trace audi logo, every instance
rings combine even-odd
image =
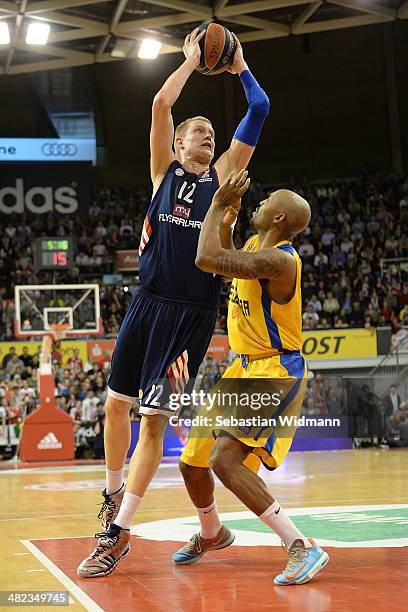
[[[45,143],[42,147],[41,152],[46,156],[54,156],[71,157],[75,156],[78,151],[78,147],[73,143]]]

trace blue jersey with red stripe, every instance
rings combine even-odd
[[[200,175],[186,171],[180,162],[174,161],[170,166],[151,202],[144,222],[139,249],[140,263],[139,279],[142,288],[158,296],[188,303],[206,304],[216,306],[219,300],[221,281],[219,276],[203,272],[196,267],[195,262],[200,229],[215,192],[219,186],[217,174],[214,168]]]

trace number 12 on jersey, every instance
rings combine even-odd
[[[189,185],[187,181],[184,181],[181,186],[178,193],[177,198],[178,201],[183,201],[188,203],[189,204],[193,204],[193,195],[195,191],[196,187],[196,183],[195,182]]]

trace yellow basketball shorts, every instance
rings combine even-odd
[[[191,466],[208,468],[212,450],[218,435],[223,432],[239,440],[247,446],[250,451],[243,464],[256,473],[261,462],[269,469],[273,470],[280,465],[290,449],[296,429],[292,417],[299,417],[307,384],[307,370],[305,362],[300,353],[295,352],[259,359],[250,360],[246,365],[239,356],[225,372],[222,378],[209,393],[214,397],[212,402],[207,401],[199,410],[196,421],[200,421],[199,425],[193,425],[187,443],[181,456],[181,461]],[[256,403],[256,409],[253,409],[254,399],[271,396],[272,391],[276,391],[273,404],[266,402],[264,407]],[[223,398],[233,396],[238,391],[238,401],[229,403],[226,408]]]

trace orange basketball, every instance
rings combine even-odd
[[[236,47],[234,38],[229,30],[223,26],[217,23],[210,23],[201,25],[200,30],[206,29],[206,33],[200,41],[201,55],[200,66],[196,69],[203,74],[210,75],[220,74],[229,68],[233,60]]]

